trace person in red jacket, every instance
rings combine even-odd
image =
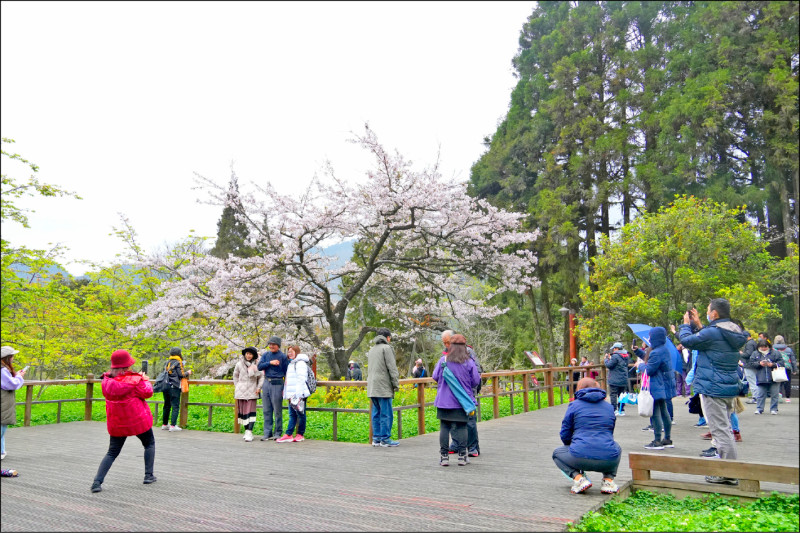
[[[102,483],[111,466],[123,447],[127,437],[136,436],[141,442],[144,448],[145,474],[143,484],[155,483],[156,478],[153,474],[155,451],[154,435],[152,430],[153,418],[150,409],[145,400],[154,394],[147,374],[130,372],[130,368],[134,365],[135,361],[128,351],[120,349],[112,353],[111,360],[111,371],[102,375],[102,392],[106,400],[107,427],[110,437],[110,442],[108,452],[101,462],[91,488],[91,493],[100,492]]]

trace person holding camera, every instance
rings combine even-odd
[[[702,395],[703,411],[713,439],[717,444],[717,454],[724,459],[738,459],[729,416],[734,410],[734,400],[739,394],[739,379],[737,369],[740,355],[739,351],[746,341],[746,337],[741,328],[730,319],[730,303],[725,298],[715,298],[709,301],[707,312],[708,326],[703,327],[694,308],[684,314],[684,323],[680,325],[679,336],[681,344],[691,350],[697,350],[696,370],[692,384],[694,391]],[[706,482],[738,485],[738,479],[721,476],[706,476]]]
[[[101,492],[105,477],[129,436],[135,436],[141,441],[144,451],[145,474],[143,484],[153,484],[157,478],[153,475],[155,452],[155,446],[153,430],[153,416],[145,400],[153,396],[153,390],[147,375],[143,373],[134,373],[130,369],[135,363],[134,358],[124,348],[113,352],[111,356],[111,370],[102,375],[102,393],[106,400],[107,429],[110,436],[109,448],[99,467],[91,487],[91,493]]]
[[[168,389],[163,392],[164,404],[161,429],[171,431],[182,431],[182,428],[177,425],[181,392],[181,380],[191,374],[191,370],[185,370],[182,355],[181,347],[173,347],[170,351],[170,355],[165,365],[165,370],[167,374]]]

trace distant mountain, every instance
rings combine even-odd
[[[59,265],[56,264],[50,265],[43,270],[43,273],[37,272],[35,281],[41,281],[43,278],[49,281],[59,274],[64,278],[69,279],[89,279],[85,275],[76,277],[71,275],[69,272]],[[29,279],[31,275],[31,268],[27,265],[19,263],[12,263],[9,268],[16,273],[20,278]]]
[[[322,249],[322,254],[331,257],[335,257],[335,260],[331,263],[330,268],[333,269],[339,268],[352,258],[355,240],[350,241],[347,241],[327,247]]]

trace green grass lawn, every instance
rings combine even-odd
[[[370,405],[365,389],[346,387],[320,387],[309,400],[308,407],[368,409]],[[213,407],[212,426],[208,426],[208,406],[189,405],[187,429],[233,433],[234,407]],[[367,442],[369,437],[369,415],[365,413],[337,413],[337,440],[348,442]],[[191,385],[189,395],[189,403],[234,403],[232,385]],[[333,413],[308,411],[306,437],[314,439],[333,440]],[[46,387],[39,400],[83,399],[85,395],[85,385],[55,385]],[[54,403],[32,405],[31,425],[56,423],[58,406]],[[84,402],[61,403],[61,423],[79,421],[84,419]],[[418,434],[416,409],[402,410],[402,438],[407,438]],[[395,397],[394,406],[411,405],[416,404],[417,390],[409,385],[403,385]],[[101,400],[93,403],[92,420],[105,421],[105,403],[98,383],[94,385],[94,397]],[[426,433],[439,431],[439,422],[436,418],[436,410],[432,405],[425,408]],[[493,408],[492,398],[481,398],[481,420],[492,420]],[[503,417],[511,414],[509,396],[499,398],[499,416]],[[523,413],[523,393],[514,394],[514,413]],[[260,435],[263,431],[263,421],[260,412],[253,432]],[[529,394],[529,406],[531,410],[537,409],[537,398],[532,390]],[[18,426],[23,424],[24,406],[17,405]],[[435,389],[426,388],[426,402],[432,402],[435,397]],[[17,402],[24,402],[26,392],[24,387],[16,393]],[[546,393],[542,392],[540,398],[542,409],[548,405]],[[398,438],[396,412],[393,427],[393,438]],[[163,401],[163,394],[157,393],[149,401]],[[560,392],[555,390],[555,405],[562,401]],[[159,405],[159,418],[153,422],[159,426],[163,405]],[[288,422],[288,412],[284,410],[284,430]],[[34,387],[34,400],[39,391],[39,387]],[[155,415],[155,405],[151,402],[151,409]],[[568,395],[564,393],[563,401],[568,401]]]
[[[577,523],[568,525],[568,531],[581,532],[648,531],[673,532],[728,532],[737,531],[760,532],[798,532],[800,505],[797,494],[787,495],[774,492],[769,496],[748,504],[741,504],[735,499],[714,494],[704,498],[686,498],[679,500],[668,494],[659,494],[639,490],[625,500],[613,499],[597,512],[590,512]]]

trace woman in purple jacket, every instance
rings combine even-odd
[[[457,334],[451,337],[449,350],[437,363],[431,378],[438,383],[437,393],[434,404],[437,409],[437,417],[440,421],[440,466],[449,466],[449,449],[451,432],[453,437],[453,441],[458,443],[458,465],[462,466],[469,463],[466,446],[467,440],[467,428],[468,416],[460,404],[447,383],[443,378],[442,362],[447,361],[447,366],[454,374],[463,388],[474,401],[473,388],[477,386],[480,381],[480,375],[474,361],[469,357],[466,347],[466,340],[463,335]]]
[[[585,471],[600,471],[603,475],[601,493],[615,493],[619,490],[614,481],[621,457],[621,447],[614,441],[613,434],[616,420],[613,406],[605,401],[606,393],[592,378],[583,378],[578,383],[574,402],[569,404],[562,423],[560,437],[564,445],[554,450],[552,457],[557,466],[568,477],[573,480],[572,493],[577,494],[584,492],[593,485],[586,475]]]

